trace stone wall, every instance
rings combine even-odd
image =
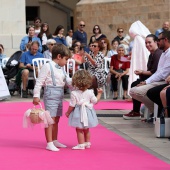
[[[92,29],[95,24],[99,24],[101,28],[103,33],[107,36],[109,40],[111,40],[117,35],[116,31],[118,27],[123,27],[125,31],[123,32],[127,33],[132,23],[138,20],[139,20],[153,33],[155,33],[155,30],[162,27],[162,23],[165,21],[170,21],[170,0],[125,0],[117,1],[113,0],[113,2],[108,1],[108,2],[103,1],[103,3],[97,3],[97,1],[91,0],[91,3],[80,3],[84,1],[81,1],[77,4],[74,17],[75,19],[75,30],[79,21],[81,20],[85,21],[86,25],[85,29],[88,35],[88,40],[92,34]]]

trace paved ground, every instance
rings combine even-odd
[[[122,115],[129,112],[129,110],[99,110],[97,112],[100,124],[101,124],[110,130],[113,131],[132,143],[136,145],[161,159],[170,164],[170,141],[166,138],[162,139],[158,138],[155,137],[154,132],[154,125],[151,123],[146,123],[142,122],[139,120],[123,120]],[[32,97],[30,95],[28,99],[21,99],[19,95],[15,94],[11,99],[7,101],[2,101],[5,102],[14,102],[23,101],[27,102],[28,101],[32,101]],[[69,95],[65,95],[66,100],[69,100]]]

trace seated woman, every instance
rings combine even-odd
[[[44,51],[43,55],[44,57],[45,58],[53,60],[52,59],[52,49],[55,44],[56,46],[56,41],[53,39],[48,39],[46,43],[46,44],[48,48],[48,50]]]
[[[64,34],[63,36],[64,31],[64,27],[62,25],[58,25],[55,31],[52,36],[53,36],[53,39],[58,43],[65,44],[63,45],[67,46],[66,40]]]
[[[97,95],[97,88],[103,87],[103,86],[106,82],[106,78],[107,74],[106,74],[103,66],[104,62],[104,56],[102,52],[100,51],[101,49],[102,48],[100,43],[96,41],[96,42],[93,43],[92,48],[93,48],[91,53],[89,55],[86,51],[84,54],[85,58],[86,65],[87,63],[87,69],[91,75],[93,79],[93,83],[91,88],[95,89],[94,90],[95,95]]]
[[[101,27],[100,29],[99,25],[95,25],[93,28],[93,34],[95,34],[91,36],[89,44],[94,43],[92,42],[98,41],[103,38],[107,38],[106,37],[103,33],[102,35]]]
[[[124,92],[123,93],[123,99],[126,99],[127,97],[128,81],[128,79],[129,75],[127,75],[129,71],[130,65],[130,60],[129,62],[127,58],[129,56],[125,56],[125,50],[123,45],[119,45],[117,50],[118,54],[117,55],[113,55],[111,59],[110,69],[111,77],[111,81],[114,93],[114,97],[113,100],[116,100],[118,97],[118,91],[117,93],[118,87],[118,82],[121,78],[122,80],[122,84]]]
[[[102,50],[101,50],[105,57],[109,57],[110,48],[110,44],[108,39],[106,38],[102,38],[101,40],[100,38],[101,47],[102,45]]]
[[[35,36],[35,30],[34,26],[30,26],[28,29],[28,35],[22,38],[20,45],[20,50],[22,51],[26,51],[26,48],[27,44],[31,44],[32,42],[37,41],[39,43],[39,47],[38,51],[41,52],[42,50],[42,46],[41,42],[39,38]]]
[[[44,22],[43,24],[42,22],[41,29],[41,30],[39,34],[38,35],[38,39],[39,37],[42,44],[42,53],[47,50],[48,50],[48,47],[46,45],[48,39],[52,39],[52,34],[50,32],[48,23]]]

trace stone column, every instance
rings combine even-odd
[[[5,50],[4,53],[5,54],[9,57],[16,51],[19,50],[19,46],[21,41],[21,38],[26,35],[26,29],[25,4],[25,0],[14,0],[10,1],[6,0],[0,0],[0,8],[1,6],[0,13],[0,44],[3,44]]]

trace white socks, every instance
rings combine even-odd
[[[52,151],[58,151],[60,150],[56,147],[55,146],[53,143],[54,142],[48,142],[47,145],[46,149]]]
[[[57,141],[59,140],[54,140],[53,143],[56,147],[62,148],[66,148],[67,146],[59,142]]]

